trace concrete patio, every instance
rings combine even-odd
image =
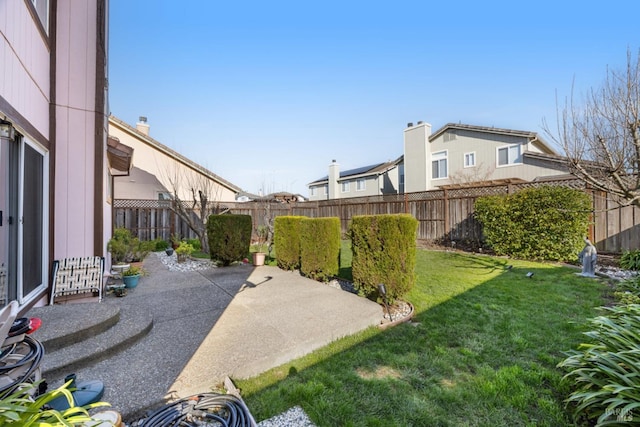
[[[151,254],[143,264],[149,274],[122,299],[109,294],[102,303],[65,304],[32,309],[29,315],[43,318],[43,326],[34,336],[43,342],[47,351],[42,365],[44,376],[52,386],[59,386],[67,373],[75,372],[80,380],[102,380],[106,388],[103,400],[107,401],[129,421],[136,419],[172,398],[210,391],[228,376],[232,378],[248,378],[306,354],[335,340],[380,323],[384,315],[379,304],[303,277],[296,272],[287,272],[274,267],[255,267],[243,264],[222,268],[212,268],[200,271],[170,271],[160,261],[159,255]]]

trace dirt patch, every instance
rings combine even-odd
[[[370,371],[359,368],[356,371],[360,378],[368,380],[375,379],[397,379],[401,378],[401,374],[396,370],[388,366],[378,366],[374,371]]]

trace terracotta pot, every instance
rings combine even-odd
[[[253,262],[254,266],[260,266],[264,265],[265,257],[265,253],[259,252],[254,252],[253,255]]]

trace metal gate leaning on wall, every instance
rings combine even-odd
[[[271,202],[270,209],[271,216],[294,215],[313,217],[340,217],[343,232],[347,231],[351,216],[358,215],[409,213],[419,220],[418,239],[430,242],[449,243],[453,241],[480,242],[481,228],[473,216],[475,199],[481,196],[510,194],[525,189],[544,185],[565,186],[585,191],[590,195],[593,201],[592,224],[588,233],[600,252],[621,252],[625,250],[640,248],[640,208],[620,205],[611,195],[586,188],[583,182],[575,178],[565,179],[513,184],[496,184],[471,187],[450,188],[423,192],[392,195],[337,199],[322,201],[285,203]],[[177,233],[182,237],[194,238],[195,234],[188,227],[170,208],[170,201],[147,200],[120,200],[113,203],[114,227],[125,227],[142,240],[151,240],[157,238],[168,240],[172,234]],[[264,224],[265,202],[219,202],[216,211],[252,215],[254,228]]]

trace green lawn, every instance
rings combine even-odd
[[[564,357],[562,353],[581,342],[587,319],[597,314],[594,308],[605,303],[606,286],[596,280],[575,276],[576,270],[558,266],[449,252],[419,251],[417,255],[417,284],[408,297],[416,309],[415,323],[402,325],[383,331],[372,328],[362,333],[338,341],[310,355],[251,379],[237,382],[254,417],[260,421],[300,404],[317,426],[571,426],[571,419],[562,402],[569,392],[556,365]],[[534,272],[533,278],[526,278],[526,272]]]

